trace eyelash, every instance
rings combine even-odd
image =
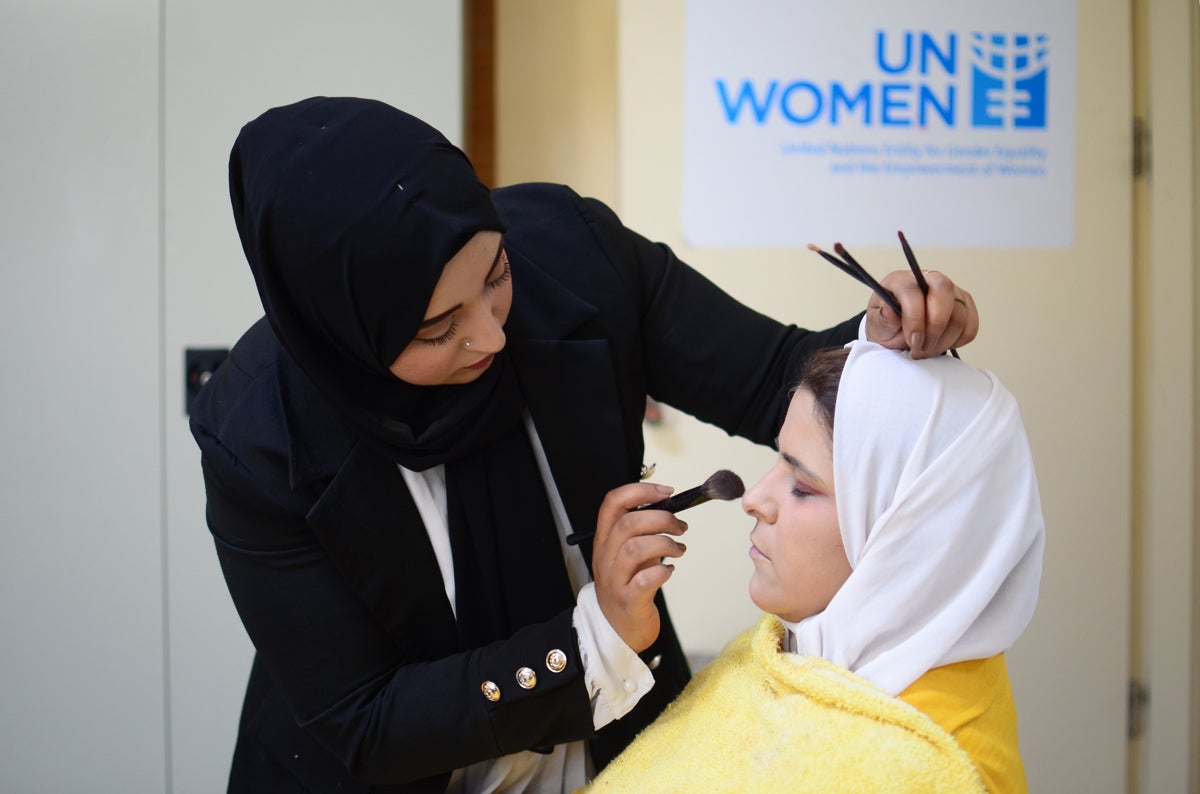
[[[801,499],[809,497],[813,495],[812,491],[804,490],[799,485],[793,485],[791,491],[793,496]]]
[[[440,346],[445,344],[452,340],[456,334],[458,325],[458,321],[457,316],[453,316],[450,326],[446,332],[437,337],[429,339],[419,339],[423,344],[435,346]],[[502,255],[503,267],[503,272],[495,279],[488,282],[486,286],[490,289],[498,288],[511,278],[511,270],[508,258],[506,253]]]
[[[503,269],[501,274],[495,279],[487,283],[488,288],[497,288],[510,279],[511,275],[511,270],[507,254],[503,252],[502,257]]]
[[[437,337],[429,339],[419,339],[423,344],[435,346],[444,345],[453,339],[456,333],[458,324],[457,316],[452,318],[451,324],[445,333]]]

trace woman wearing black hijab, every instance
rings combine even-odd
[[[230,157],[230,183],[235,220],[266,314],[247,331],[193,405],[192,430],[202,451],[210,525],[229,590],[256,649],[230,779],[231,791],[558,791],[575,787],[608,761],[680,691],[690,674],[657,587],[671,574],[660,558],[680,556],[682,523],[665,511],[627,511],[662,497],[662,488],[638,481],[642,458],[641,419],[647,394],[757,443],[770,444],[794,373],[807,353],[857,337],[861,316],[819,333],[781,325],[737,303],[659,246],[624,228],[610,210],[559,185],[521,185],[490,191],[479,182],[465,156],[434,129],[401,111],[371,100],[315,98],[269,111],[242,129]],[[895,347],[916,331],[933,340],[926,355],[970,341],[978,325],[969,295],[937,276],[926,300],[909,276],[888,279],[904,306],[904,323],[871,300],[866,335]],[[602,545],[566,546],[564,534],[605,524]]]

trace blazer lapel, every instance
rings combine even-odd
[[[569,338],[574,335],[585,336],[585,329],[598,310],[566,288],[527,259],[519,250],[510,249],[517,295],[509,325],[509,348],[519,381],[573,531],[593,529],[602,498],[609,489],[636,479],[638,462],[629,460],[620,401],[608,343],[605,339]],[[590,567],[591,541],[579,545]]]
[[[617,394],[612,375],[607,342],[602,339],[558,342],[526,341],[514,344],[514,362],[531,415],[546,454],[550,469],[574,531],[593,529],[603,496],[610,489],[631,481],[626,447]],[[591,567],[591,541],[587,540],[579,546]],[[598,372],[609,373],[606,377],[597,377]]]
[[[337,565],[384,628],[406,648],[420,647],[420,658],[435,658],[458,649],[455,620],[446,596],[437,561],[415,504],[396,465],[361,444],[356,445],[306,518]]]

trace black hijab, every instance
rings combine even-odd
[[[487,440],[491,429],[515,421],[521,408],[511,370],[502,353],[483,376],[470,385],[415,387],[396,379],[387,368],[416,335],[443,267],[477,231],[505,229],[484,187],[465,155],[432,127],[406,113],[371,99],[317,97],[268,111],[242,128],[230,157],[230,189],[235,221],[268,319],[283,346],[362,439],[398,463],[418,470],[442,463]]]
[[[317,97],[268,111],[242,128],[230,156],[230,187],[235,221],[268,319],[281,343],[363,442],[397,464],[416,470],[446,464],[448,522],[455,569],[458,632],[467,647],[506,637],[522,626],[546,620],[573,602],[554,523],[521,416],[525,405],[509,356],[502,350],[482,377],[469,384],[428,387],[403,383],[387,368],[416,335],[443,267],[479,230],[505,230],[486,187],[479,181],[465,155],[434,129],[413,116],[374,100]]]

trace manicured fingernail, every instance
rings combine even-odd
[[[686,552],[687,548],[685,544],[682,543],[678,543],[679,548],[681,552]]]
[[[687,522],[677,519],[680,529],[685,531],[689,528]]]
[[[914,352],[918,352],[922,350],[922,346],[924,339],[922,332],[913,332],[910,338],[910,350]]]
[[[674,492],[674,488],[666,485],[656,484],[655,487],[658,492],[664,496],[669,495]]]

